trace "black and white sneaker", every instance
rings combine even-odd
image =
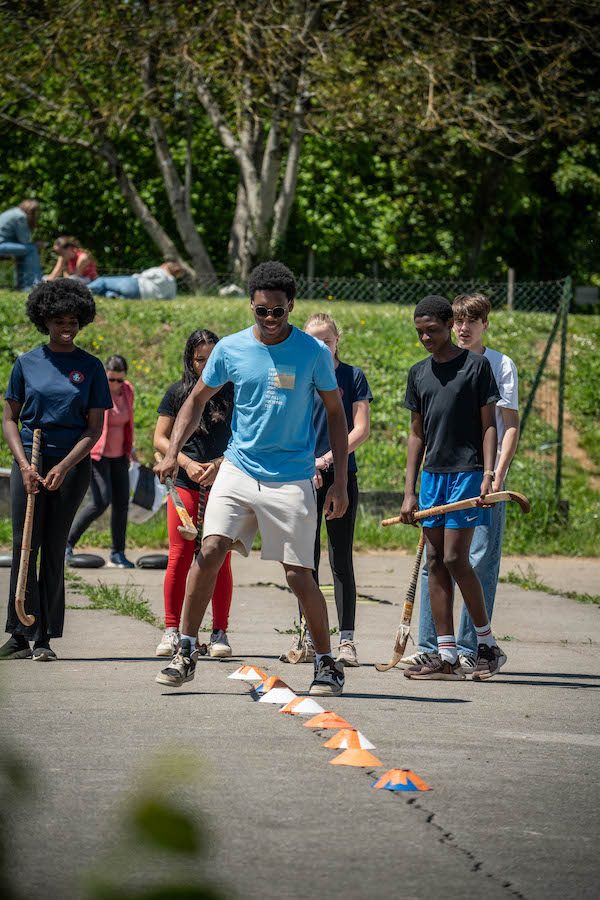
[[[159,683],[175,687],[179,687],[185,683],[194,679],[197,659],[198,657],[198,649],[191,650],[191,646],[189,641],[185,640],[181,642],[179,649],[168,666],[160,671],[155,680]]]
[[[345,678],[343,664],[335,661],[331,656],[327,655],[321,658],[320,662],[315,662],[315,670],[314,678],[309,690],[309,695],[314,696],[333,696],[342,694]]]

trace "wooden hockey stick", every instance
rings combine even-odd
[[[413,516],[413,521],[416,522],[428,517],[479,506],[479,497],[473,497],[445,505],[437,506],[415,512]],[[512,501],[517,502],[524,514],[530,512],[530,503],[527,497],[523,494],[512,491],[502,491],[486,495],[483,499],[484,504],[489,505],[495,505],[496,503]],[[388,526],[402,523],[401,516],[396,516],[382,521],[381,526]]]
[[[195,540],[198,534],[198,530],[194,524],[175,486],[171,477],[167,476],[164,483],[180,520],[182,524],[177,529],[184,539],[190,541]],[[156,461],[160,463],[164,457],[157,451],[154,455]]]
[[[27,586],[32,533],[33,529],[36,494],[31,492],[27,496],[26,510],[23,529],[21,548],[20,562],[15,595],[15,607],[17,616],[23,625],[30,626],[35,623],[35,616],[25,613],[26,586]],[[33,435],[32,452],[30,465],[37,472],[39,464],[41,437],[41,429],[35,429]]]
[[[421,531],[412,573],[403,607],[401,621],[397,631],[392,657],[388,663],[375,664],[375,668],[381,672],[387,671],[396,666],[403,656],[409,634],[418,578],[422,559],[425,541],[424,535]]]

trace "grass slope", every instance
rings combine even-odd
[[[104,359],[111,353],[123,353],[130,363],[130,378],[136,388],[136,447],[147,462],[152,460],[151,440],[158,404],[167,386],[179,376],[183,346],[190,331],[203,326],[224,335],[248,326],[251,320],[246,300],[214,298],[184,298],[169,302],[132,302],[99,299],[97,320],[80,334],[79,345]],[[308,315],[321,309],[333,314],[343,330],[340,356],[364,369],[374,394],[371,438],[358,452],[360,485],[365,490],[403,490],[408,414],[402,405],[408,368],[424,355],[412,326],[412,308],[389,304],[329,303],[298,301],[291,319],[300,328]],[[551,452],[540,451],[540,447],[551,446],[556,433],[539,417],[533,417],[511,472],[511,486],[531,496],[535,511],[527,518],[510,509],[505,548],[507,552],[596,555],[600,546],[600,494],[591,490],[588,474],[579,462],[566,459],[563,494],[572,504],[569,529],[556,522],[553,510]],[[572,315],[567,393],[568,408],[591,457],[598,462],[598,358],[594,350],[600,340],[600,318]],[[511,355],[519,369],[522,400],[526,397],[553,317],[549,314],[494,312],[489,334],[488,344]],[[15,356],[43,341],[24,315],[24,295],[0,291],[0,381],[5,385]],[[382,529],[373,517],[358,516],[356,547],[415,547],[415,530],[403,527]],[[165,523],[160,516],[146,526],[130,526],[130,544],[164,546],[166,539]],[[8,465],[11,456],[4,442],[0,447],[0,465]],[[93,536],[102,545],[110,544],[107,533]],[[0,540],[4,543],[9,532],[5,522],[0,529]]]

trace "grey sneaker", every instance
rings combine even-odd
[[[399,665],[406,668],[407,667],[422,665],[426,665],[432,658],[440,656],[439,654],[426,651],[417,651],[412,654],[404,656],[400,661]]]
[[[404,676],[411,679],[420,680],[465,680],[465,676],[462,672],[458,660],[453,664],[436,655],[430,657],[429,661],[421,665],[412,666],[404,670]]]
[[[357,657],[356,647],[354,641],[350,640],[341,640],[336,661],[343,664],[344,666],[357,667],[361,667]]]
[[[341,663],[334,661],[331,656],[326,655],[322,657],[318,665],[315,661],[315,674],[308,693],[312,696],[336,696],[342,693],[345,679],[344,672],[344,667]]]
[[[232,651],[226,632],[222,630],[217,631],[212,633],[208,646],[208,656],[215,658],[227,658],[232,656]]]
[[[0,659],[26,659],[32,657],[32,652],[28,641],[21,634],[15,634],[10,636],[6,642],[0,648]]]
[[[301,663],[314,663],[315,657],[314,647],[311,641],[302,638],[299,634],[293,639],[291,647],[286,651],[280,655],[279,660],[282,662],[294,664]]]
[[[196,647],[192,652],[189,641],[184,641],[168,666],[159,672],[155,679],[157,683],[178,687],[189,681],[194,680],[198,651]]]
[[[476,665],[473,671],[472,678],[473,681],[479,681],[488,680],[498,673],[501,668],[507,661],[507,656],[498,645],[491,647],[481,644],[478,647]]]
[[[53,661],[57,660],[57,655],[51,648],[48,640],[39,643],[35,642],[32,655],[32,661]]]
[[[179,646],[180,636],[178,630],[175,628],[168,628],[165,631],[159,643],[156,648],[155,655],[158,657],[167,657],[172,658],[176,653]]]

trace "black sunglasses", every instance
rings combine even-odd
[[[288,311],[288,309],[281,306],[278,306],[270,309],[265,306],[260,305],[252,307],[256,315],[261,318],[266,318],[270,315],[276,319],[282,318]]]
[[[124,383],[125,378],[122,378],[108,377],[108,381],[114,383]]]

